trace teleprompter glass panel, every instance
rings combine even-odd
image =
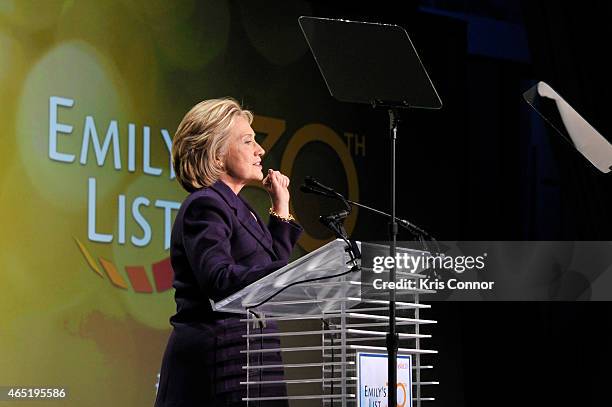
[[[318,18],[302,16],[298,20],[315,59],[331,94],[340,101],[405,107],[437,109],[441,107],[442,103],[406,31],[401,27],[393,25]]]

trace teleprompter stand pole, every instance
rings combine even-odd
[[[405,29],[396,25],[340,20],[305,16],[301,16],[298,21],[331,95],[341,102],[368,104],[380,109],[385,108],[389,114],[391,145],[391,200],[392,212],[390,218],[390,255],[395,259],[397,245],[398,223],[396,219],[396,140],[398,125],[398,113],[400,109],[438,109],[442,107],[442,103]],[[388,407],[397,407],[397,357],[399,345],[399,338],[396,325],[396,296],[394,290],[389,291],[389,328],[386,338],[388,357]],[[389,271],[390,280],[395,282],[396,276],[395,265]],[[417,407],[421,404],[417,398]],[[344,398],[343,405],[347,405]]]
[[[389,331],[386,337],[386,342],[388,357],[388,406],[397,406],[397,358],[399,339],[396,326],[396,302],[395,289],[389,290]],[[388,109],[389,116],[391,149],[391,164],[390,168],[391,176],[391,204],[390,239],[390,246],[389,253],[392,258],[395,258],[396,252],[398,228],[398,224],[396,220],[396,143],[398,124],[399,123],[398,112],[394,109]],[[389,269],[390,282],[396,282],[396,270],[394,265]]]

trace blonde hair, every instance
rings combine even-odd
[[[225,98],[205,100],[195,105],[184,117],[178,127],[173,139],[172,152],[172,159],[176,177],[183,188],[189,192],[211,185],[216,182],[224,171],[222,160],[227,151],[230,129],[234,122],[235,117],[242,116],[252,123],[253,115],[249,110],[244,110],[235,99],[227,97]]]

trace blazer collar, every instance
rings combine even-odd
[[[271,234],[261,219],[248,203],[248,202],[241,197],[235,194],[231,188],[221,180],[218,180],[210,187],[219,194],[234,211],[235,215],[243,226],[266,251],[270,254],[273,259],[279,258],[273,250],[272,242],[273,243]],[[255,216],[253,218],[252,212]]]
[[[239,198],[227,184],[220,180],[217,180],[214,184],[209,187],[214,190],[221,195],[221,196],[232,209],[236,212],[241,205],[242,207],[242,203]]]

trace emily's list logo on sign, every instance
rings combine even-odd
[[[388,374],[388,359],[386,354],[357,353],[358,365],[358,377],[359,407],[382,407],[387,405],[388,393],[387,372]],[[397,403],[398,407],[412,407],[412,359],[411,355],[397,355]]]

